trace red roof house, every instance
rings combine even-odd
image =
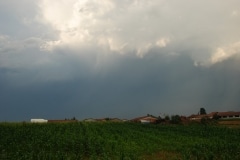
[[[151,116],[148,116],[138,117],[131,120],[131,121],[135,122],[146,123],[156,123],[157,120],[159,120],[155,117],[150,115]]]

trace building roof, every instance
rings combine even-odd
[[[31,119],[30,121],[33,123],[45,123],[49,121],[45,119],[44,119]]]
[[[204,117],[210,117],[206,114],[202,115],[194,115],[194,114],[190,116],[187,118],[192,119],[200,119]]]
[[[142,120],[156,121],[158,119],[156,117],[149,115],[151,116],[144,116],[135,118],[130,121],[138,122]]]
[[[115,122],[122,122],[122,120],[118,118],[110,118],[109,122],[110,121]]]
[[[240,115],[240,112],[228,111],[230,112],[218,112],[218,116],[231,116]]]

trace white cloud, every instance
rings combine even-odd
[[[231,12],[231,16],[234,17],[239,15],[239,11],[238,10],[234,10]]]
[[[170,41],[170,39],[168,38],[163,38],[159,39],[156,43],[156,45],[162,48],[162,47],[166,47],[167,45]]]
[[[238,42],[236,42],[229,45],[217,48],[215,53],[211,56],[210,62],[213,64],[224,61],[225,60],[237,54],[240,54],[240,41]]]
[[[206,47],[206,50],[212,50],[217,46],[225,45],[231,41],[238,41],[240,34],[236,27],[238,23],[229,17],[229,13],[232,13],[232,17],[238,15],[238,11],[234,8],[238,2],[233,0],[232,5],[226,2],[220,4],[218,1],[212,1],[190,2],[186,0],[179,2],[175,1],[155,0],[151,1],[135,0],[131,1],[125,0],[121,1],[109,0],[104,1],[90,0],[42,0],[40,3],[40,16],[45,24],[49,24],[56,32],[58,38],[49,41],[47,47],[53,49],[56,47],[67,46],[70,48],[80,48],[85,47],[94,48],[101,48],[110,52],[117,52],[123,54],[134,51],[138,56],[142,57],[152,48],[157,47],[161,48],[168,47],[169,44],[174,43],[179,47],[169,52],[177,52],[183,48],[180,47],[188,47],[188,51],[193,50],[193,52],[201,47]],[[200,55],[195,55],[192,57],[199,57],[195,61],[208,61],[209,57],[211,58],[211,52]],[[203,11],[208,17],[203,16]],[[189,43],[187,45],[182,43]],[[225,38],[219,38],[220,36]]]
[[[177,1],[159,0],[146,1],[144,0],[106,0],[102,1],[96,0],[37,0],[39,1],[24,0],[21,3],[13,0],[0,2],[0,9],[4,14],[0,15],[0,20],[5,19],[4,23],[0,24],[2,34],[9,37],[9,42],[2,43],[1,52],[19,47],[31,47],[24,41],[27,39],[38,39],[39,43],[35,43],[36,49],[40,49],[46,51],[53,51],[56,49],[72,49],[76,51],[88,48],[97,52],[106,53],[118,53],[122,54],[133,53],[140,57],[144,57],[152,48],[158,48],[161,53],[169,54],[174,53],[178,54],[181,53],[190,54],[196,62],[196,64],[204,64],[210,61],[214,64],[222,58],[218,57],[228,57],[233,55],[223,47],[217,46],[226,46],[232,42],[239,42],[240,32],[239,9],[235,7],[240,5],[240,1],[234,0],[226,1],[220,3],[216,0],[210,1],[205,0],[197,2],[193,2],[188,0]],[[220,48],[213,56],[212,51],[216,48]],[[82,51],[77,53],[85,54]]]
[[[58,39],[48,43],[48,47],[51,48],[57,47],[60,45],[65,45],[73,47],[79,47],[92,46],[99,47],[124,54],[124,53],[135,50],[137,55],[142,56],[152,47],[156,46],[161,47],[166,47],[169,42],[169,38],[164,38],[160,30],[155,25],[158,18],[154,13],[158,9],[153,5],[157,2],[133,1],[125,1],[121,3],[120,2],[107,0],[102,2],[94,0],[90,1],[85,0],[83,1],[75,0],[67,1],[61,0],[61,2],[52,0],[54,1],[43,0],[40,4],[42,20],[45,24],[50,24],[54,29],[58,31]],[[153,8],[153,13],[150,13]]]

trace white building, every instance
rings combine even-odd
[[[31,119],[31,123],[47,123],[48,121],[49,120],[41,119]]]

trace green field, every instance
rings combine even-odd
[[[38,160],[64,160],[89,159],[93,160],[98,159],[108,160],[115,159],[119,160],[142,159],[202,159],[240,159],[240,128],[233,128],[233,129],[211,125],[155,125],[145,125],[134,123],[89,123],[78,122],[74,123],[39,124],[19,123],[0,123],[0,159],[27,160],[27,159]]]

